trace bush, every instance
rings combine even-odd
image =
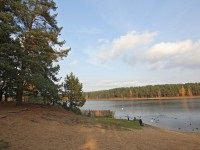
[[[70,111],[74,112],[76,114],[81,115],[81,110],[77,107],[69,107],[67,104],[67,102],[63,102],[62,107],[67,110]]]

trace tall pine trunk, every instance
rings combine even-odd
[[[1,89],[0,92],[0,103],[3,99],[3,93]]]
[[[18,84],[17,89],[16,101],[16,105],[22,105],[23,89],[23,83],[21,80]]]
[[[9,95],[5,94],[5,100],[3,101],[7,102],[8,100],[8,96]]]

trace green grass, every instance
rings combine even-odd
[[[110,128],[114,128],[121,129],[119,128],[123,129],[121,128],[126,129],[141,129],[142,127],[140,126],[138,121],[132,121],[132,120],[130,121],[122,119],[116,119],[108,117],[92,117],[92,120],[95,121],[95,122],[100,124],[105,127]]]

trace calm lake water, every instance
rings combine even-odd
[[[132,121],[134,117],[139,118],[141,118],[145,124],[147,124],[161,128],[178,131],[185,132],[200,132],[200,99],[183,99],[181,100],[136,100],[132,101],[126,100],[119,100],[115,101],[103,100],[94,101],[90,100],[91,101],[86,101],[85,105],[80,109],[85,110],[111,110],[115,112],[115,118],[120,119],[127,119],[128,115]]]

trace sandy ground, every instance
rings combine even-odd
[[[182,133],[145,126],[141,129],[128,130],[124,129],[118,129],[110,127],[105,127],[100,124],[92,122],[88,118],[79,116],[72,113],[56,107],[49,107],[28,105],[24,105],[20,107],[0,103],[0,140],[2,140],[9,143],[9,149],[14,150],[135,150],[196,150],[200,150],[200,134],[188,133]]]

